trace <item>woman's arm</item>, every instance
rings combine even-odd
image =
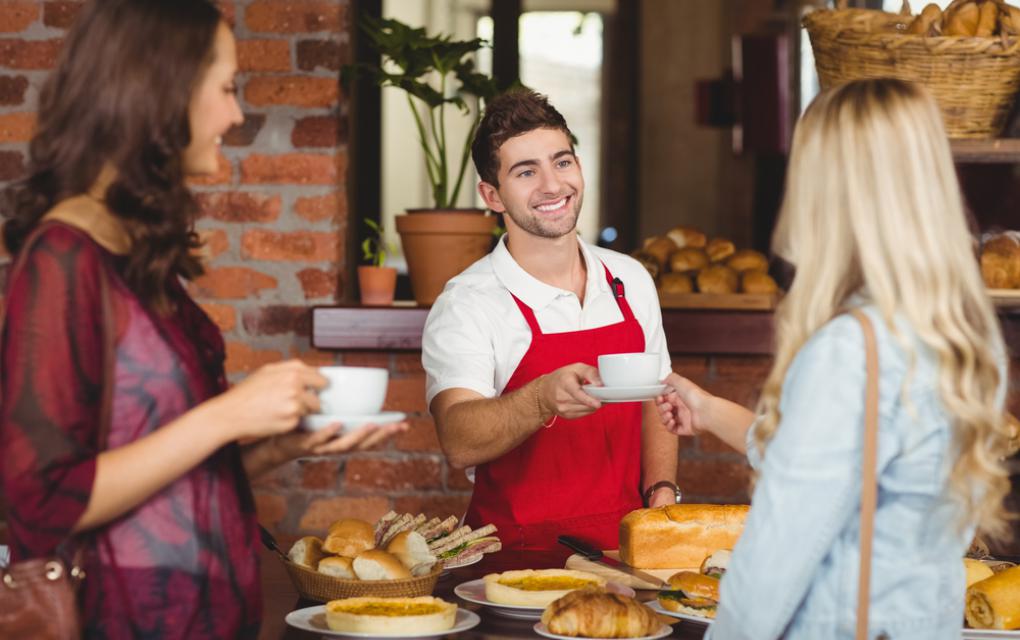
[[[670,387],[670,393],[657,399],[661,422],[669,431],[678,435],[696,435],[703,432],[711,433],[739,452],[746,453],[746,440],[747,432],[755,418],[753,412],[738,404],[707,392],[689,380],[672,372],[663,382]]]

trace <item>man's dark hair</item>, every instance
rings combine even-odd
[[[498,150],[507,140],[539,128],[557,129],[563,132],[571,142],[572,152],[574,138],[564,118],[548,101],[547,97],[529,89],[517,88],[498,95],[487,103],[484,115],[476,132],[472,145],[472,158],[481,180],[494,186],[498,186],[499,159]]]

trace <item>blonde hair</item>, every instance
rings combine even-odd
[[[919,339],[939,359],[938,389],[944,408],[953,420],[954,462],[949,481],[950,494],[961,506],[960,526],[976,521],[985,532],[1001,536],[1005,531],[1004,497],[1009,491],[1008,475],[1001,460],[1006,452],[1006,424],[996,401],[1001,378],[996,355],[1006,353],[997,319],[980,277],[947,138],[937,106],[922,88],[893,78],[855,81],[818,96],[801,118],[794,135],[784,201],[773,239],[773,250],[798,267],[792,286],[776,313],[776,356],[758,407],[764,418],[754,436],[762,454],[780,422],[779,400],[786,371],[799,350],[816,330],[846,310],[849,295],[863,290],[891,329],[894,317],[906,319]],[[899,343],[912,355],[908,341],[894,331]]]

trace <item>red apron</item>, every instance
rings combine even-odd
[[[550,428],[541,428],[523,443],[494,461],[476,466],[474,490],[465,521],[474,528],[490,522],[497,526],[504,549],[544,550],[557,548],[557,535],[569,534],[589,540],[602,549],[618,549],[618,524],[623,515],[642,506],[640,489],[642,407],[640,403],[607,404],[589,416],[571,420],[557,418]],[[624,297],[623,284],[604,269],[623,316],[622,322],[594,329],[544,335],[531,308],[513,296],[532,332],[532,342],[502,393],[510,393],[542,375],[578,361],[596,366],[599,354],[645,351],[644,333]]]

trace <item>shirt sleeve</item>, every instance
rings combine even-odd
[[[103,272],[99,247],[77,233],[57,226],[44,232],[27,250],[24,262],[8,283],[5,324],[0,345],[2,367],[0,417],[0,449],[3,453],[2,477],[15,558],[49,555],[67,537],[87,506],[95,474],[98,439],[98,419],[102,394],[103,338],[99,278]]]
[[[755,488],[745,529],[734,550],[734,558],[722,584],[718,616],[707,637],[733,639],[776,638],[782,635],[805,596],[815,574],[839,534],[856,515],[860,498],[860,475],[863,432],[863,401],[866,378],[863,333],[856,320],[842,317],[825,328],[803,347],[787,374],[781,401],[781,423],[759,464],[761,473]],[[796,549],[796,553],[779,553],[778,549]]]
[[[453,388],[462,388],[474,391],[486,398],[496,397],[495,378],[495,356],[492,335],[494,328],[475,309],[469,297],[454,289],[448,291],[435,302],[427,318],[422,337],[422,362],[427,375],[426,400],[428,406],[440,392]]]

